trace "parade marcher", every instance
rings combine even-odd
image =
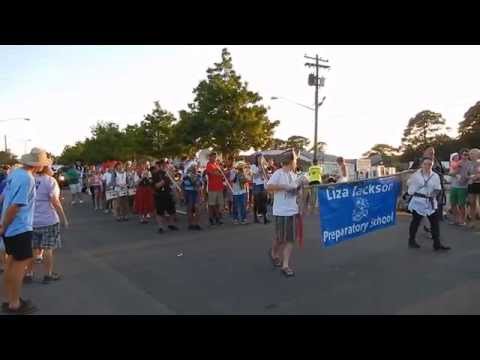
[[[222,225],[221,216],[221,210],[224,205],[224,199],[223,195],[224,185],[224,178],[217,162],[217,154],[213,152],[209,154],[209,160],[207,164],[206,170],[206,174],[208,178],[208,201],[209,221],[211,226],[215,225]]]
[[[450,248],[441,244],[440,239],[440,233],[438,207],[438,200],[437,202],[438,193],[442,190],[439,175],[432,171],[433,160],[430,158],[424,158],[422,162],[421,169],[417,170],[410,178],[407,183],[408,187],[408,194],[412,197],[407,208],[412,214],[412,220],[410,224],[409,235],[409,240],[408,244],[410,248],[420,248],[420,245],[416,242],[415,237],[423,217],[428,217],[430,223],[434,250],[450,250]]]
[[[299,233],[297,232],[299,209],[297,201],[297,193],[300,186],[296,175],[294,171],[296,167],[296,155],[292,150],[282,153],[281,158],[282,168],[276,170],[267,183],[266,187],[267,191],[274,193],[273,209],[273,213],[275,221],[275,234],[272,247],[268,254],[275,267],[281,267],[283,274],[288,277],[296,275],[291,268],[289,263],[295,239],[298,239]]]
[[[480,149],[474,149],[470,150],[470,164],[469,175],[468,195],[468,200],[470,208],[469,216],[470,220],[469,228],[475,229],[479,227],[478,208],[478,203],[480,200]]]
[[[240,161],[230,173],[230,182],[232,185],[233,193],[232,191],[233,199],[233,220],[234,224],[247,224],[246,218],[247,196],[247,183],[249,179],[245,176],[244,169],[246,164]]]
[[[184,196],[187,208],[188,226],[188,230],[203,230],[199,224],[199,209],[198,204],[201,199],[202,183],[201,175],[198,172],[196,163],[190,163],[186,169],[182,180],[182,188],[184,192]]]
[[[100,173],[93,164],[88,174],[88,185],[91,193],[94,210],[102,210],[103,200],[102,177]]]
[[[261,162],[262,156],[261,152],[260,154],[256,154],[254,162],[250,167],[252,175],[253,189],[253,195],[254,199],[253,208],[254,222],[259,224],[258,214],[262,214],[263,218],[265,224],[269,223],[267,216],[267,193],[265,189],[265,182],[268,181],[267,175],[267,170]]]
[[[115,191],[124,192],[127,190],[127,174],[123,165],[120,162],[115,165],[115,171],[113,175],[113,186]],[[126,195],[118,196],[114,201],[115,214],[118,222],[128,221],[128,217],[127,217],[129,210],[128,195],[128,191]]]
[[[113,167],[109,167],[104,170],[106,170],[102,176],[102,186],[104,195],[106,195],[106,191],[114,190],[113,189],[114,185],[113,181],[114,177],[114,171]],[[111,211],[113,210],[113,200],[111,199],[107,200],[106,197],[103,199],[105,204],[105,208],[104,212],[107,214]]]
[[[147,216],[155,211],[154,200],[154,194],[152,188],[152,175],[146,164],[140,166],[135,178],[136,182],[136,192],[135,196],[134,205],[135,213],[140,216],[140,224],[147,224],[148,222]]]
[[[449,174],[452,178],[450,197],[450,204],[451,204],[454,217],[452,224],[460,226],[466,226],[466,215],[467,193],[470,165],[468,160],[469,150],[467,149],[463,149],[459,152],[460,156],[460,160],[451,170]]]
[[[226,212],[227,210],[229,215],[233,217],[233,194],[229,187],[224,184],[224,199],[226,204],[225,208]],[[231,174],[234,171],[233,166],[233,161],[234,160],[230,159],[226,162],[226,168],[225,166],[224,173],[228,180],[229,179]]]
[[[348,169],[346,166],[346,165],[345,161],[343,157],[338,157],[336,163],[337,161],[338,170],[337,181],[335,182],[339,183],[343,183],[348,182]]]
[[[130,189],[135,189],[136,187],[136,172],[134,167],[132,161],[128,161],[126,167],[126,177],[127,187],[130,191]],[[134,195],[130,195],[129,191],[128,197],[128,201],[129,209],[133,209],[134,207]]]
[[[78,202],[78,203],[82,204],[83,202],[81,194],[82,194],[81,172],[79,171],[77,166],[72,165],[65,174],[66,178],[67,178],[72,198],[71,204],[74,205]]]
[[[443,208],[446,203],[445,181],[444,177],[447,173],[441,162],[435,155],[435,151],[434,147],[429,147],[425,149],[422,156],[414,160],[410,169],[417,170],[421,168],[422,159],[426,157],[433,159],[433,165],[432,169],[439,177],[441,182],[442,190],[439,194],[438,203],[439,211],[439,220],[442,221],[444,220],[444,213]],[[425,230],[430,231],[426,228]]]
[[[2,304],[2,310],[7,313],[16,314],[27,314],[37,311],[36,307],[29,301],[20,298],[21,289],[26,267],[32,261],[33,255],[32,247],[33,221],[35,197],[35,182],[32,174],[40,170],[45,166],[51,166],[51,161],[44,150],[33,148],[30,153],[22,156],[20,162],[23,166],[14,170],[9,174],[3,194],[3,205],[0,226],[0,236],[4,237],[5,250],[8,257],[4,277],[4,286],[8,301]]]
[[[156,214],[159,234],[164,232],[162,224],[166,224],[169,229],[173,231],[178,231],[179,229],[173,223],[173,217],[176,213],[175,204],[172,192],[171,181],[166,172],[168,165],[165,160],[156,162],[156,168],[152,175],[153,187],[154,185]]]
[[[55,178],[53,178],[53,172],[50,166],[46,166],[39,172],[35,176],[36,195],[33,225],[33,230],[32,247],[36,256],[43,254],[43,261],[46,272],[43,279],[44,284],[59,280],[61,276],[54,272],[54,258],[53,254],[54,250],[61,247],[60,228],[60,218],[67,229],[68,227],[68,222],[60,200],[60,188]],[[33,262],[30,262],[24,280],[30,283],[33,279]]]

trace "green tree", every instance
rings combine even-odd
[[[248,89],[248,83],[242,81],[241,77],[233,70],[232,58],[227,49],[223,49],[221,62],[215,63],[213,67],[207,70],[207,79],[200,82],[194,90],[195,97],[193,103],[189,104],[189,114],[184,114],[180,122],[184,123],[178,126],[184,129],[186,134],[190,135],[190,143],[198,149],[211,147],[228,157],[232,156],[243,150],[254,149],[261,149],[270,144],[274,129],[280,121],[270,121],[267,115],[267,109],[259,103],[262,99],[259,94]]]
[[[287,139],[286,144],[287,148],[291,148],[295,150],[296,152],[301,151],[306,151],[306,150],[310,143],[309,139],[305,137],[296,135],[292,135],[294,136],[291,136]]]
[[[397,155],[400,149],[390,145],[386,144],[375,144],[371,149],[363,154],[363,156],[370,157],[374,155],[389,156],[393,156]]]
[[[325,153],[327,148],[327,143],[322,141],[318,141],[317,144],[317,152],[318,154],[323,153]],[[310,152],[314,152],[314,144],[309,150]]]
[[[282,150],[287,148],[287,142],[284,140],[277,138],[273,138],[265,149],[263,150],[268,150],[269,148],[275,150]]]
[[[459,139],[462,144],[467,147],[479,147],[480,131],[480,100],[468,110],[464,115],[464,120],[459,123],[458,131],[459,135]]]
[[[13,165],[17,163],[17,157],[13,154],[8,151],[0,151],[0,165]]]
[[[408,124],[404,132],[402,140],[402,147],[403,153],[401,157],[403,161],[408,161],[412,159],[420,153],[426,148],[431,145],[437,135],[441,135],[445,129],[446,131],[445,120],[441,114],[428,110],[424,110],[409,120]]]
[[[145,115],[144,119],[140,124],[137,131],[132,135],[136,138],[135,142],[139,153],[155,157],[163,157],[177,154],[172,154],[172,149],[167,146],[174,143],[173,134],[173,129],[176,119],[173,114],[165,110],[160,106],[159,102],[155,102],[151,114]]]

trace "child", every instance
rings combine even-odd
[[[234,224],[247,224],[246,217],[247,188],[247,184],[249,180],[244,173],[244,169],[245,165],[243,162],[239,162],[234,169],[233,168],[230,174],[230,181],[232,185],[233,193],[232,191],[233,199],[233,214]]]
[[[184,193],[184,197],[187,205],[188,225],[188,230],[203,230],[199,224],[199,213],[198,204],[202,189],[202,182],[201,175],[199,175],[196,164],[192,162],[185,171],[185,175],[183,176],[181,186]]]
[[[124,167],[121,163],[117,163],[115,167],[115,171],[113,177],[114,190],[123,192],[127,190],[127,174]],[[117,197],[114,202],[117,220],[118,222],[127,221],[128,219],[127,217],[129,208],[128,197],[128,191],[127,194]]]

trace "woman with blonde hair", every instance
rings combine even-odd
[[[43,252],[43,260],[46,273],[43,279],[44,284],[61,279],[60,275],[54,272],[54,250],[61,247],[60,226],[61,219],[66,229],[69,224],[60,200],[60,190],[57,180],[52,176],[53,172],[49,166],[45,166],[42,170],[35,175],[36,194],[33,221],[33,230],[32,247],[37,257]],[[27,273],[24,279],[25,283],[33,281],[33,261],[27,266]]]

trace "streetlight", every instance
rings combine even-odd
[[[14,118],[4,119],[0,120],[0,122],[12,121],[17,120],[31,121],[31,119],[30,118],[20,117],[16,117],[18,118]]]
[[[271,99],[272,100],[284,100],[286,101],[297,105],[308,109],[312,111],[315,111],[315,109],[311,107],[297,102],[283,97],[272,96]]]
[[[272,95],[271,100],[284,100],[297,105],[308,109],[315,112],[315,108],[302,104],[286,98],[274,96],[273,97]],[[317,136],[316,131],[317,133],[317,126],[315,122],[314,151],[314,160],[317,160],[317,149],[318,145],[317,144]],[[322,106],[326,98],[326,96],[324,96],[321,101],[322,102],[318,103],[318,107]]]

